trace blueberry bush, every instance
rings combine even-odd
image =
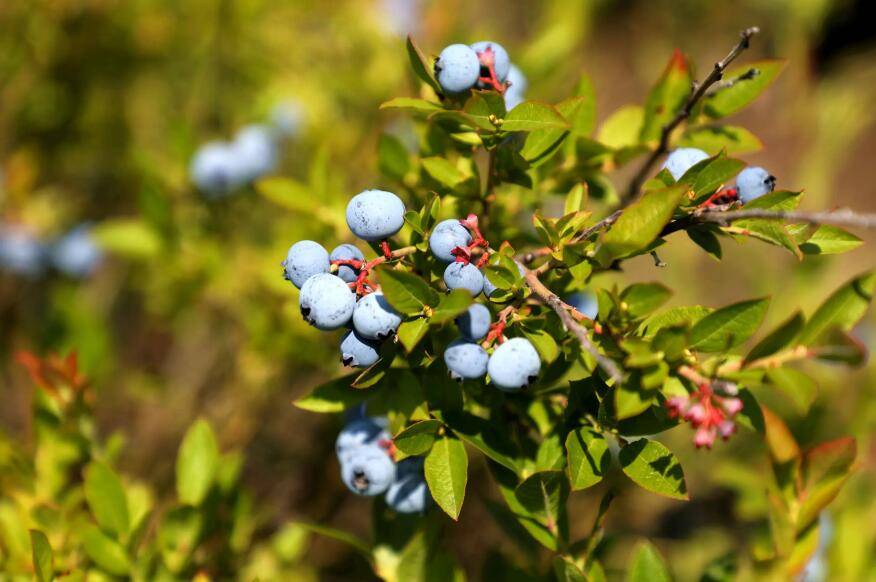
[[[92,180],[104,207],[118,203],[108,192],[136,175],[138,215],[79,221],[54,191],[33,205],[57,207],[56,223],[42,239],[14,223],[0,225],[0,268],[22,283],[19,302],[51,317],[16,320],[15,365],[34,387],[23,441],[0,431],[0,580],[298,580],[375,578],[387,580],[818,580],[829,539],[848,551],[830,562],[839,579],[865,579],[874,569],[871,484],[851,481],[857,468],[872,471],[855,438],[873,417],[866,400],[817,399],[817,380],[840,377],[867,360],[859,329],[876,286],[876,272],[861,272],[818,299],[817,308],[804,312],[792,291],[779,285],[723,305],[701,289],[699,272],[673,258],[678,248],[713,259],[722,279],[736,276],[721,260],[730,245],[757,257],[773,246],[811,271],[864,244],[851,230],[876,227],[874,215],[820,209],[824,200],[787,187],[780,174],[742,160],[762,145],[755,132],[732,119],[768,90],[786,62],[745,59],[759,31],[747,28],[719,62],[700,68],[680,51],[673,52],[640,104],[622,106],[597,123],[595,84],[579,70],[564,100],[534,99],[525,73],[535,59],[550,67],[551,43],[533,60],[491,40],[422,47],[410,35],[389,54],[380,53],[353,4],[334,17],[379,66],[362,68],[359,52],[305,54],[296,67],[312,66],[307,106],[275,99],[231,120],[227,103],[257,83],[261,62],[241,86],[212,80],[170,86],[161,105],[163,125],[98,150],[113,171]],[[142,64],[134,57],[138,43],[189,47],[157,17],[124,43],[126,64],[177,78],[187,63],[147,50]],[[216,20],[216,71],[228,70],[252,48],[233,26],[233,3],[223,3]],[[13,206],[37,189],[26,150],[9,163]],[[129,471],[148,430],[171,443],[148,471]],[[121,378],[144,409],[164,400],[168,415],[139,421],[110,385]],[[295,449],[288,457],[256,442],[274,421]],[[828,432],[808,427],[841,408],[857,422]],[[207,103],[210,131],[188,125],[192,103]],[[664,539],[687,527],[694,546],[679,551]],[[173,8],[195,29],[204,26],[195,4]],[[310,507],[283,508],[290,480]],[[678,528],[654,524],[664,507],[677,508]],[[279,385],[282,405],[301,413],[289,424],[269,391]],[[466,551],[483,554],[481,576],[464,567]],[[327,566],[312,549],[320,543],[342,557]],[[566,42],[563,13],[545,38]],[[124,31],[122,25],[86,49],[98,51]],[[830,513],[840,492],[850,496],[847,512]],[[386,95],[408,73],[414,81],[403,94]],[[90,295],[75,285],[92,278],[103,294]],[[147,364],[118,371],[129,352]],[[145,96],[130,95],[136,112],[150,107]],[[285,386],[305,384],[290,406]],[[108,329],[134,330],[115,345]],[[390,128],[368,141],[376,118]],[[199,387],[228,381],[228,393]],[[25,107],[19,125],[37,123]],[[88,116],[116,114],[91,105]],[[81,77],[106,75],[83,66]],[[106,262],[127,265],[107,275]]]

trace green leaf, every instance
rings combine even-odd
[[[32,553],[32,559],[35,575],[38,582],[51,582],[54,578],[54,558],[52,549],[46,536],[41,530],[31,529],[30,534]]]
[[[303,410],[320,413],[338,413],[359,404],[371,395],[371,391],[357,390],[350,387],[357,373],[332,380],[316,387],[310,394],[295,401],[294,405]]]
[[[689,325],[692,326],[712,312],[711,308],[696,306],[687,306],[675,307],[649,317],[640,325],[639,332],[646,337],[651,337],[663,328]]]
[[[184,437],[178,453],[176,465],[176,487],[179,500],[183,503],[195,506],[199,505],[206,497],[214,481],[219,461],[219,452],[213,431],[206,420],[198,419],[189,429]]]
[[[625,257],[645,249],[655,240],[668,222],[687,191],[686,185],[679,185],[663,189],[646,192],[641,199],[626,208],[616,222],[603,237],[600,255],[605,258],[603,265],[612,259]]]
[[[469,293],[462,289],[456,289],[442,296],[429,321],[434,324],[442,324],[452,320],[467,310],[469,306],[473,303],[473,299]]]
[[[620,297],[622,302],[626,303],[626,311],[632,318],[637,319],[647,315],[665,303],[672,296],[672,291],[664,285],[657,283],[639,283],[628,286],[621,294]]]
[[[564,206],[564,215],[568,215],[583,210],[584,207],[587,200],[588,190],[586,182],[582,183],[576,183],[566,196]]]
[[[441,106],[432,102],[421,99],[405,97],[398,97],[385,102],[380,105],[379,109],[396,109],[421,112],[426,113],[432,113],[445,111]]]
[[[801,531],[813,522],[819,514],[835,497],[852,472],[857,454],[857,448],[855,438],[845,437],[818,445],[804,454],[802,468],[803,480],[803,495],[797,523],[797,532]]]
[[[422,165],[428,174],[437,181],[450,189],[454,189],[469,177],[464,174],[458,168],[445,158],[441,157],[429,157],[421,160]]]
[[[202,512],[192,506],[178,506],[172,508],[163,515],[158,527],[158,532],[156,538],[158,548],[161,554],[161,560],[171,572],[179,573],[188,565],[191,556],[198,548],[198,544],[205,529],[205,518]]]
[[[605,439],[602,434],[590,428],[583,427],[570,432],[566,440],[567,462],[570,483],[573,490],[581,490],[592,486],[601,481],[609,466],[611,456]]]
[[[817,309],[808,322],[800,336],[799,342],[804,345],[811,345],[828,330],[836,327],[848,332],[864,316],[871,300],[876,286],[876,272],[868,272],[853,279],[838,289]]]
[[[864,243],[860,238],[840,228],[829,225],[821,225],[799,248],[804,253],[810,255],[838,254],[847,252],[857,248]]]
[[[557,555],[553,559],[553,567],[557,582],[589,582],[589,577],[569,558]]]
[[[688,500],[688,495],[683,470],[679,462],[673,453],[660,442],[643,438],[628,444],[622,448],[619,454],[619,459],[623,472],[636,483],[643,488],[658,494],[675,499]]]
[[[355,550],[364,557],[370,564],[374,561],[372,549],[368,544],[353,534],[345,531],[321,525],[304,522],[293,522],[294,524],[314,533],[342,543],[350,547]]]
[[[725,72],[723,79],[733,85],[722,89],[708,96],[705,100],[704,112],[710,117],[715,118],[725,117],[742,109],[755,99],[779,74],[784,68],[786,61],[780,60],[763,60],[734,67]],[[751,71],[756,71],[752,75]]]
[[[797,312],[784,322],[772,332],[761,340],[748,354],[745,359],[748,362],[769,356],[791,345],[801,332],[804,326],[804,319],[802,313]]]
[[[131,564],[123,546],[100,531],[97,527],[90,525],[85,525],[80,534],[85,554],[101,568],[111,574],[123,576],[130,572]]]
[[[448,413],[443,420],[452,430],[455,435],[497,463],[507,468],[516,474],[518,470],[516,459],[517,453],[513,444],[504,433],[487,420],[470,414]]]
[[[382,292],[389,304],[398,312],[408,316],[421,314],[426,306],[434,306],[438,304],[439,296],[422,278],[414,274],[382,266],[378,271]]]
[[[507,114],[501,126],[502,131],[509,132],[521,131],[528,132],[547,129],[570,129],[570,124],[560,113],[556,108],[547,104],[535,101],[524,101]]]
[[[678,142],[679,147],[691,147],[700,149],[713,156],[723,151],[729,154],[739,154],[755,152],[763,149],[763,144],[758,137],[745,128],[738,126],[724,125],[726,126],[702,126],[689,128]]]
[[[438,95],[442,94],[442,91],[434,76],[434,66],[417,45],[413,39],[409,34],[406,39],[406,47],[410,63],[415,74],[419,78],[432,88]]]
[[[627,582],[671,582],[672,579],[668,570],[667,564],[657,549],[650,542],[642,540],[634,549],[632,561],[627,577]]]
[[[414,349],[425,336],[429,327],[429,320],[425,318],[416,318],[401,323],[397,331],[397,337],[407,353],[411,353]],[[357,387],[363,387],[357,382]]]
[[[468,458],[463,443],[457,439],[445,436],[436,440],[426,457],[424,466],[426,482],[435,501],[452,518],[457,521],[464,501],[468,469]]]
[[[94,226],[91,232],[98,246],[112,253],[131,258],[146,258],[158,254],[162,248],[162,242],[159,236],[153,229],[140,219],[119,218],[119,219],[106,220]]]
[[[379,139],[378,146],[378,167],[383,174],[395,180],[402,180],[411,169],[411,165],[409,153],[400,139],[390,134],[382,133]]]
[[[405,428],[392,439],[397,448],[407,455],[422,455],[429,451],[436,439],[438,431],[442,425],[440,421],[433,419],[417,422]]]
[[[564,513],[566,500],[569,493],[569,486],[565,475],[559,471],[541,471],[531,475],[518,484],[515,490],[515,496],[518,501],[527,511],[536,516],[547,525],[549,531],[557,538],[565,537],[561,531],[566,525],[566,521]]]
[[[644,109],[636,105],[628,105],[620,108],[610,115],[605,121],[599,130],[597,138],[599,142],[615,150],[639,144],[639,138],[644,119]]]
[[[711,256],[720,261],[722,257],[722,250],[720,242],[717,236],[712,230],[705,228],[689,228],[684,231],[691,240]]]
[[[530,341],[545,363],[552,363],[559,356],[559,347],[555,339],[545,329],[533,329],[529,327],[523,327],[522,330],[524,334]]]
[[[118,536],[123,536],[129,532],[129,511],[124,490],[118,476],[106,465],[97,461],[93,461],[86,468],[84,472],[84,494],[91,510],[98,524],[105,530]]]
[[[783,367],[766,370],[766,378],[774,387],[781,391],[801,414],[807,413],[817,394],[817,386],[814,380],[802,372],[792,368]]]
[[[506,116],[506,111],[504,99],[501,95],[494,91],[482,91],[474,90],[465,104],[463,111],[470,117],[478,122],[479,126],[487,130],[496,130],[491,118],[500,119]]]
[[[662,75],[650,92],[645,103],[645,113],[640,138],[641,142],[655,142],[659,140],[663,127],[667,125],[685,103],[692,90],[692,78],[688,64],[680,51],[676,49],[668,63]]]
[[[748,339],[758,328],[762,322],[769,304],[769,298],[763,298],[736,303],[717,310],[700,320],[691,330],[691,343],[693,348],[703,352],[716,352],[729,349],[739,345]]]
[[[711,161],[697,173],[692,185],[696,198],[712,194],[736,176],[746,165],[743,161],[731,158],[721,157],[717,157]],[[679,181],[685,181],[686,174]]]
[[[595,115],[595,105],[592,99],[585,96],[576,96],[565,100],[557,104],[556,108],[563,117],[571,124],[571,128],[559,128],[545,129],[531,132],[526,138],[521,153],[522,157],[535,166],[547,161],[558,149],[568,135],[579,136],[586,136],[592,131]]]

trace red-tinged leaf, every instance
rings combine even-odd
[[[784,463],[799,457],[801,453],[797,443],[784,421],[766,407],[761,405],[764,420],[766,428],[766,439],[772,456],[777,463]]]

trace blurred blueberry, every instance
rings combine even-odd
[[[595,319],[598,313],[598,304],[596,296],[593,292],[587,291],[579,291],[571,294],[566,297],[565,301],[570,305],[586,316],[591,319]]]
[[[403,37],[409,34],[414,35],[419,31],[422,11],[421,0],[381,0],[381,20],[390,33]]]
[[[232,149],[240,169],[241,175],[245,181],[254,181],[273,171],[277,165],[278,155],[278,145],[275,137],[269,126],[263,125],[250,125],[244,127],[238,132],[232,145]]]
[[[190,178],[199,190],[213,197],[217,197],[227,195],[242,185],[244,181],[240,166],[233,148],[225,142],[213,141],[201,146],[194,156],[190,166]]]
[[[46,250],[37,238],[25,229],[19,226],[6,224],[0,226],[0,268],[15,274],[31,277],[36,277],[43,273],[46,266]]]
[[[70,276],[82,278],[91,274],[100,264],[103,258],[103,252],[93,239],[90,225],[80,225],[55,242],[50,252],[50,257],[53,264],[58,270]]]

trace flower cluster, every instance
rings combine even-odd
[[[665,404],[671,418],[678,418],[690,423],[695,430],[694,443],[697,448],[711,448],[719,435],[725,441],[736,432],[736,423],[733,419],[743,409],[743,403],[735,394],[735,385],[722,383],[723,390],[727,395],[717,395],[711,382],[702,382],[694,393],[689,396],[675,396],[668,399]]]

